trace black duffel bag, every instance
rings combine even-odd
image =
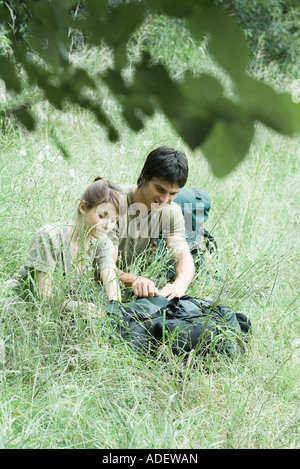
[[[116,332],[124,338],[136,353],[143,356],[154,352],[161,343],[168,343],[175,355],[182,355],[194,350],[199,353],[204,354],[214,351],[225,353],[231,356],[235,356],[244,349],[244,343],[252,332],[250,320],[243,313],[237,313],[230,308],[219,304],[215,304],[209,300],[200,300],[186,295],[180,298],[175,298],[170,301],[166,298],[158,295],[153,298],[140,298],[127,303],[110,302],[107,309],[108,317]]]

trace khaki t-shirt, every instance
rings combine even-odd
[[[135,185],[120,185],[127,198],[127,214],[120,219],[115,229],[108,235],[112,240],[115,245],[118,245],[119,255],[117,266],[125,269],[135,262],[139,258],[144,258],[143,262],[147,261],[149,263],[154,256],[157,250],[157,240],[160,234],[164,238],[173,237],[173,236],[185,239],[185,231],[184,218],[181,209],[176,203],[172,202],[159,211],[151,210],[145,218],[141,216],[139,210],[139,204],[134,202],[133,190]]]
[[[70,276],[69,286],[75,282],[75,277],[79,277],[90,271],[97,272],[106,269],[115,269],[115,264],[113,258],[113,242],[107,237],[103,237],[96,240],[92,240],[88,254],[80,262],[80,269],[76,268],[72,262],[68,229],[67,224],[61,223],[55,223],[45,225],[36,231],[33,238],[26,258],[18,271],[13,276],[7,285],[19,293],[24,291],[28,288],[32,290],[33,284],[34,271],[38,271],[52,273],[56,273],[57,280]]]

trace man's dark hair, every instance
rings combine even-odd
[[[143,181],[150,181],[154,176],[172,185],[177,185],[182,188],[185,184],[188,176],[188,162],[185,154],[182,152],[166,146],[162,146],[150,152],[147,157],[137,182],[139,187]]]

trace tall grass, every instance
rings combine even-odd
[[[122,137],[120,143],[112,144],[88,112],[70,108],[60,115],[46,104],[37,106],[40,124],[37,132],[30,134],[9,120],[1,132],[0,176],[1,184],[0,277],[1,291],[0,356],[1,360],[0,445],[6,448],[292,448],[298,447],[299,345],[299,142],[280,137],[260,125],[247,159],[222,181],[214,177],[200,151],[191,152],[174,132],[163,116],[157,113],[139,134],[134,134],[124,125],[115,101],[107,94],[105,99],[108,112],[118,125]],[[142,162],[149,151],[162,143],[185,150],[190,166],[189,186],[208,190],[213,205],[206,227],[215,237],[219,245],[218,274],[224,281],[198,276],[189,289],[189,294],[200,297],[210,296],[250,317],[253,324],[253,337],[244,356],[231,362],[222,357],[200,358],[191,353],[185,366],[164,347],[160,349],[157,358],[138,360],[124,343],[112,337],[105,320],[86,319],[83,310],[62,319],[58,306],[39,303],[33,308],[20,307],[8,308],[4,283],[20,265],[35,230],[45,222],[71,220],[75,215],[76,201],[94,177],[101,174],[119,183],[136,183]],[[70,158],[65,160],[49,136],[52,128],[69,149]],[[86,57],[87,66],[97,64],[99,57],[92,54]]]

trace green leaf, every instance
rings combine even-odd
[[[151,58],[148,53],[144,53],[142,61],[138,65],[136,69],[134,84],[132,85],[133,89],[137,89],[147,95],[149,93],[155,97],[158,102],[163,103],[172,108],[175,107],[180,97],[177,92],[178,90],[177,85],[170,77],[164,66],[161,64],[149,65],[151,62]]]
[[[61,141],[58,137],[56,132],[54,128],[50,128],[50,136],[56,146],[61,152],[64,158],[69,159],[70,159],[70,153],[68,149]]]
[[[35,3],[32,9],[32,20],[28,23],[33,36],[28,38],[28,43],[32,49],[40,55],[49,64],[56,68],[68,60],[67,43],[67,30],[63,21],[64,17],[59,10],[54,9],[50,3]]]
[[[84,96],[80,96],[73,99],[73,102],[86,109],[92,112],[100,124],[104,125],[108,132],[108,136],[111,141],[117,141],[119,138],[119,134],[116,128],[112,124],[108,118],[104,113],[100,106],[90,99]]]
[[[177,132],[190,147],[190,148],[194,149],[201,145],[209,133],[213,124],[213,120],[208,116],[201,117],[196,115],[192,116],[188,111],[188,108],[183,112],[181,112],[176,115],[174,114],[168,116],[170,121],[174,128]]]
[[[150,0],[146,2],[148,8],[154,10],[158,10],[170,16],[175,17],[180,17],[178,18],[186,17],[192,14],[195,6],[201,5],[201,0],[196,1],[194,0]]]
[[[126,66],[127,62],[127,43],[125,40],[124,42],[115,46],[114,51],[114,55],[115,67],[120,70],[124,68]]]
[[[56,5],[60,7],[59,8],[70,11],[69,10],[73,7],[76,7],[78,4],[78,0],[55,0]],[[86,3],[89,0],[85,0]]]
[[[85,0],[85,5],[91,16],[94,20],[99,21],[100,18],[104,17],[109,13],[108,4],[107,0]]]
[[[152,116],[154,114],[155,110],[153,103],[150,100],[149,95],[144,94],[144,95],[133,92],[130,96],[126,97],[126,99],[124,102],[127,107],[129,106],[134,109],[137,110],[141,110],[144,114],[148,116]]]
[[[156,103],[168,118],[175,129],[191,148],[195,148],[201,144],[207,135],[213,125],[214,115],[218,112],[216,103],[220,102],[222,97],[222,88],[218,81],[208,75],[204,75],[199,78],[194,77],[190,72],[186,73],[184,82],[180,83],[174,82],[169,76],[165,68],[160,64],[149,66],[149,56],[144,53],[143,61],[138,65],[134,82],[130,89],[130,93],[139,96],[140,100]],[[141,105],[138,107],[143,110]]]
[[[291,136],[300,131],[300,105],[293,103],[291,95],[288,93],[277,93],[270,85],[260,82],[253,78],[249,77],[245,77],[239,84],[238,88],[240,99],[249,114],[253,120],[257,120],[262,122],[269,127],[280,133]]]
[[[102,32],[103,36],[107,42],[111,45],[115,46],[124,41],[127,41],[130,35],[133,31],[141,22],[144,18],[145,12],[144,6],[140,4],[122,4],[112,10],[110,14],[102,28]]]
[[[106,71],[105,75],[100,75],[102,80],[105,82],[112,92],[116,95],[127,95],[129,91],[125,84],[123,79],[121,75],[118,71],[112,69],[108,69],[110,70]]]
[[[4,81],[6,85],[6,88],[9,89],[19,92],[21,91],[21,83],[17,73],[16,69],[12,63],[4,57],[0,55],[0,75],[1,77]]]
[[[132,130],[137,131],[141,130],[143,127],[143,122],[138,117],[135,113],[135,108],[131,106],[129,102],[127,102],[123,107],[123,115],[126,121],[131,128]]]
[[[161,96],[161,102],[162,106],[176,130],[191,148],[197,148],[203,141],[212,127],[215,113],[214,107],[214,103],[222,98],[223,89],[219,82],[211,76],[204,74],[199,77],[195,77],[191,72],[186,72],[184,81],[175,85],[176,100],[169,106],[167,93]],[[176,111],[174,106],[176,103]]]
[[[34,118],[31,113],[25,106],[21,106],[21,107],[11,110],[10,112],[30,131],[34,130],[36,126],[36,123]]]
[[[66,72],[68,71],[63,72],[62,80],[61,80],[63,88],[68,88],[71,92],[79,95],[84,87],[93,88],[91,89],[96,89],[96,85],[93,79],[89,75],[86,70],[80,68],[73,71]]]
[[[37,80],[36,79],[36,70],[37,66],[36,64],[32,62],[31,57],[27,52],[22,43],[14,36],[12,38],[12,47],[14,52],[14,56],[17,62],[21,64],[24,68],[32,84],[36,84]]]
[[[208,46],[209,50],[221,66],[230,74],[233,79],[238,81],[244,74],[249,58],[247,43],[241,30],[234,20],[223,12],[215,5],[207,0],[200,3],[204,7],[199,11],[195,11],[192,16],[187,19],[188,25],[193,36],[197,39],[203,40],[204,35],[210,34],[210,41]]]
[[[227,121],[217,120],[214,124],[212,129],[201,148],[205,156],[208,160],[214,173],[218,177],[223,177],[229,173],[242,161],[249,149],[254,133],[254,126],[251,121],[245,122],[233,121],[229,122]]]
[[[184,76],[184,81],[178,85],[186,100],[193,102],[195,106],[199,107],[208,102],[212,102],[219,99],[223,96],[224,90],[222,86],[218,80],[212,76],[204,73],[198,77],[194,76],[191,71],[187,71]]]
[[[105,23],[97,26],[101,28],[101,35],[108,44],[114,47],[115,64],[118,69],[123,68],[127,62],[127,43],[130,36],[143,21],[145,14],[145,9],[143,5],[139,4],[132,4],[122,4],[112,10]]]
[[[63,106],[63,102],[65,101],[66,97],[65,93],[61,88],[50,85],[45,83],[46,84],[42,87],[45,93],[45,96],[50,103],[58,109],[62,110]],[[41,87],[41,83],[40,81],[40,85]]]

